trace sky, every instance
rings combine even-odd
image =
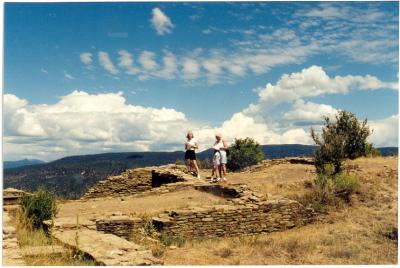
[[[352,111],[361,120],[367,118],[373,133],[369,140],[376,146],[398,146],[398,139],[399,13],[399,2],[292,2],[154,3],[5,3],[4,28],[3,148],[5,161],[32,158],[49,161],[69,155],[126,151],[168,151],[183,150],[186,132],[192,129],[202,151],[212,146],[215,132],[220,132],[229,143],[238,138],[251,137],[263,144],[314,144],[309,135],[311,126],[320,131],[324,116],[334,117],[339,110]]]

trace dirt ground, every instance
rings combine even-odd
[[[192,189],[182,189],[177,191],[154,196],[136,197],[129,197],[101,199],[81,201],[78,202],[70,201],[65,202],[59,205],[59,211],[56,217],[76,217],[77,215],[80,217],[89,217],[101,215],[108,215],[115,212],[121,212],[125,214],[138,214],[155,215],[165,210],[169,210],[188,207],[217,204],[226,204],[226,199]]]

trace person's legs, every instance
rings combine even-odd
[[[221,179],[222,177],[225,182],[226,180],[226,172],[227,156],[226,151],[221,151]]]
[[[222,173],[221,176],[222,174],[222,178],[225,182],[227,180],[226,177],[226,164],[221,164],[221,169]]]
[[[191,172],[191,163],[190,159],[185,159],[185,164],[187,168],[187,171],[190,172]]]
[[[200,174],[196,159],[192,160],[191,161],[191,162],[196,172],[197,178],[200,178]]]

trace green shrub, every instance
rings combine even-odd
[[[176,159],[175,164],[178,165],[185,165],[185,162],[181,159]]]
[[[338,115],[336,115],[336,119],[333,123],[329,117],[325,117],[325,125],[322,129],[321,135],[317,134],[314,129],[311,129],[311,136],[314,141],[319,147],[315,152],[315,164],[318,173],[323,172],[323,168],[325,164],[332,164],[334,167],[334,172],[338,174],[341,170],[342,162],[346,159],[354,159],[361,156],[366,156],[368,152],[372,148],[371,144],[367,142],[367,138],[370,136],[371,132],[367,124],[367,119],[360,123],[357,118],[353,113],[345,111],[339,111]]]
[[[25,217],[31,224],[35,229],[42,228],[43,226],[43,221],[52,219],[57,213],[56,196],[52,193],[47,191],[43,188],[39,188],[38,190],[31,195],[27,195],[22,198],[21,203],[22,210]]]
[[[160,241],[166,246],[168,246],[175,245],[179,247],[183,246],[186,242],[185,238],[177,236],[172,236],[165,233],[161,233],[160,237]]]
[[[205,158],[202,160],[198,160],[198,165],[200,169],[211,169],[212,167],[210,159],[206,157],[207,158]]]
[[[236,170],[240,170],[244,168],[258,163],[264,159],[264,155],[262,151],[261,146],[251,138],[246,138],[244,139],[235,139],[235,142],[229,147],[229,151],[227,167],[231,170],[235,171]]]
[[[358,179],[354,176],[341,173],[335,175],[333,179],[334,185],[334,191],[336,195],[337,196],[348,202],[350,199],[351,194],[353,194],[360,187]]]
[[[382,156],[381,152],[377,149],[372,146],[372,144],[369,146],[368,147],[366,151],[366,156],[369,157],[378,157]]]

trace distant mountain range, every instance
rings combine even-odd
[[[11,187],[32,191],[41,186],[56,193],[61,196],[73,199],[78,198],[84,194],[87,190],[97,182],[104,179],[109,176],[118,174],[129,168],[148,166],[169,164],[183,159],[184,152],[180,151],[174,152],[133,152],[107,153],[90,155],[70,156],[46,163],[40,163],[40,160],[24,160],[4,163],[4,188]],[[262,148],[267,159],[272,159],[299,156],[312,156],[316,146],[292,144],[286,145],[263,145]],[[397,155],[398,147],[385,147],[383,148],[378,148],[384,156],[395,154]],[[197,154],[198,159],[212,158],[212,149]],[[34,164],[32,161],[39,161]],[[30,163],[25,166],[24,163]]]
[[[22,159],[24,160],[12,161],[4,161],[3,164],[4,169],[13,168],[19,167],[32,165],[45,163],[45,162],[40,160],[34,159]]]

